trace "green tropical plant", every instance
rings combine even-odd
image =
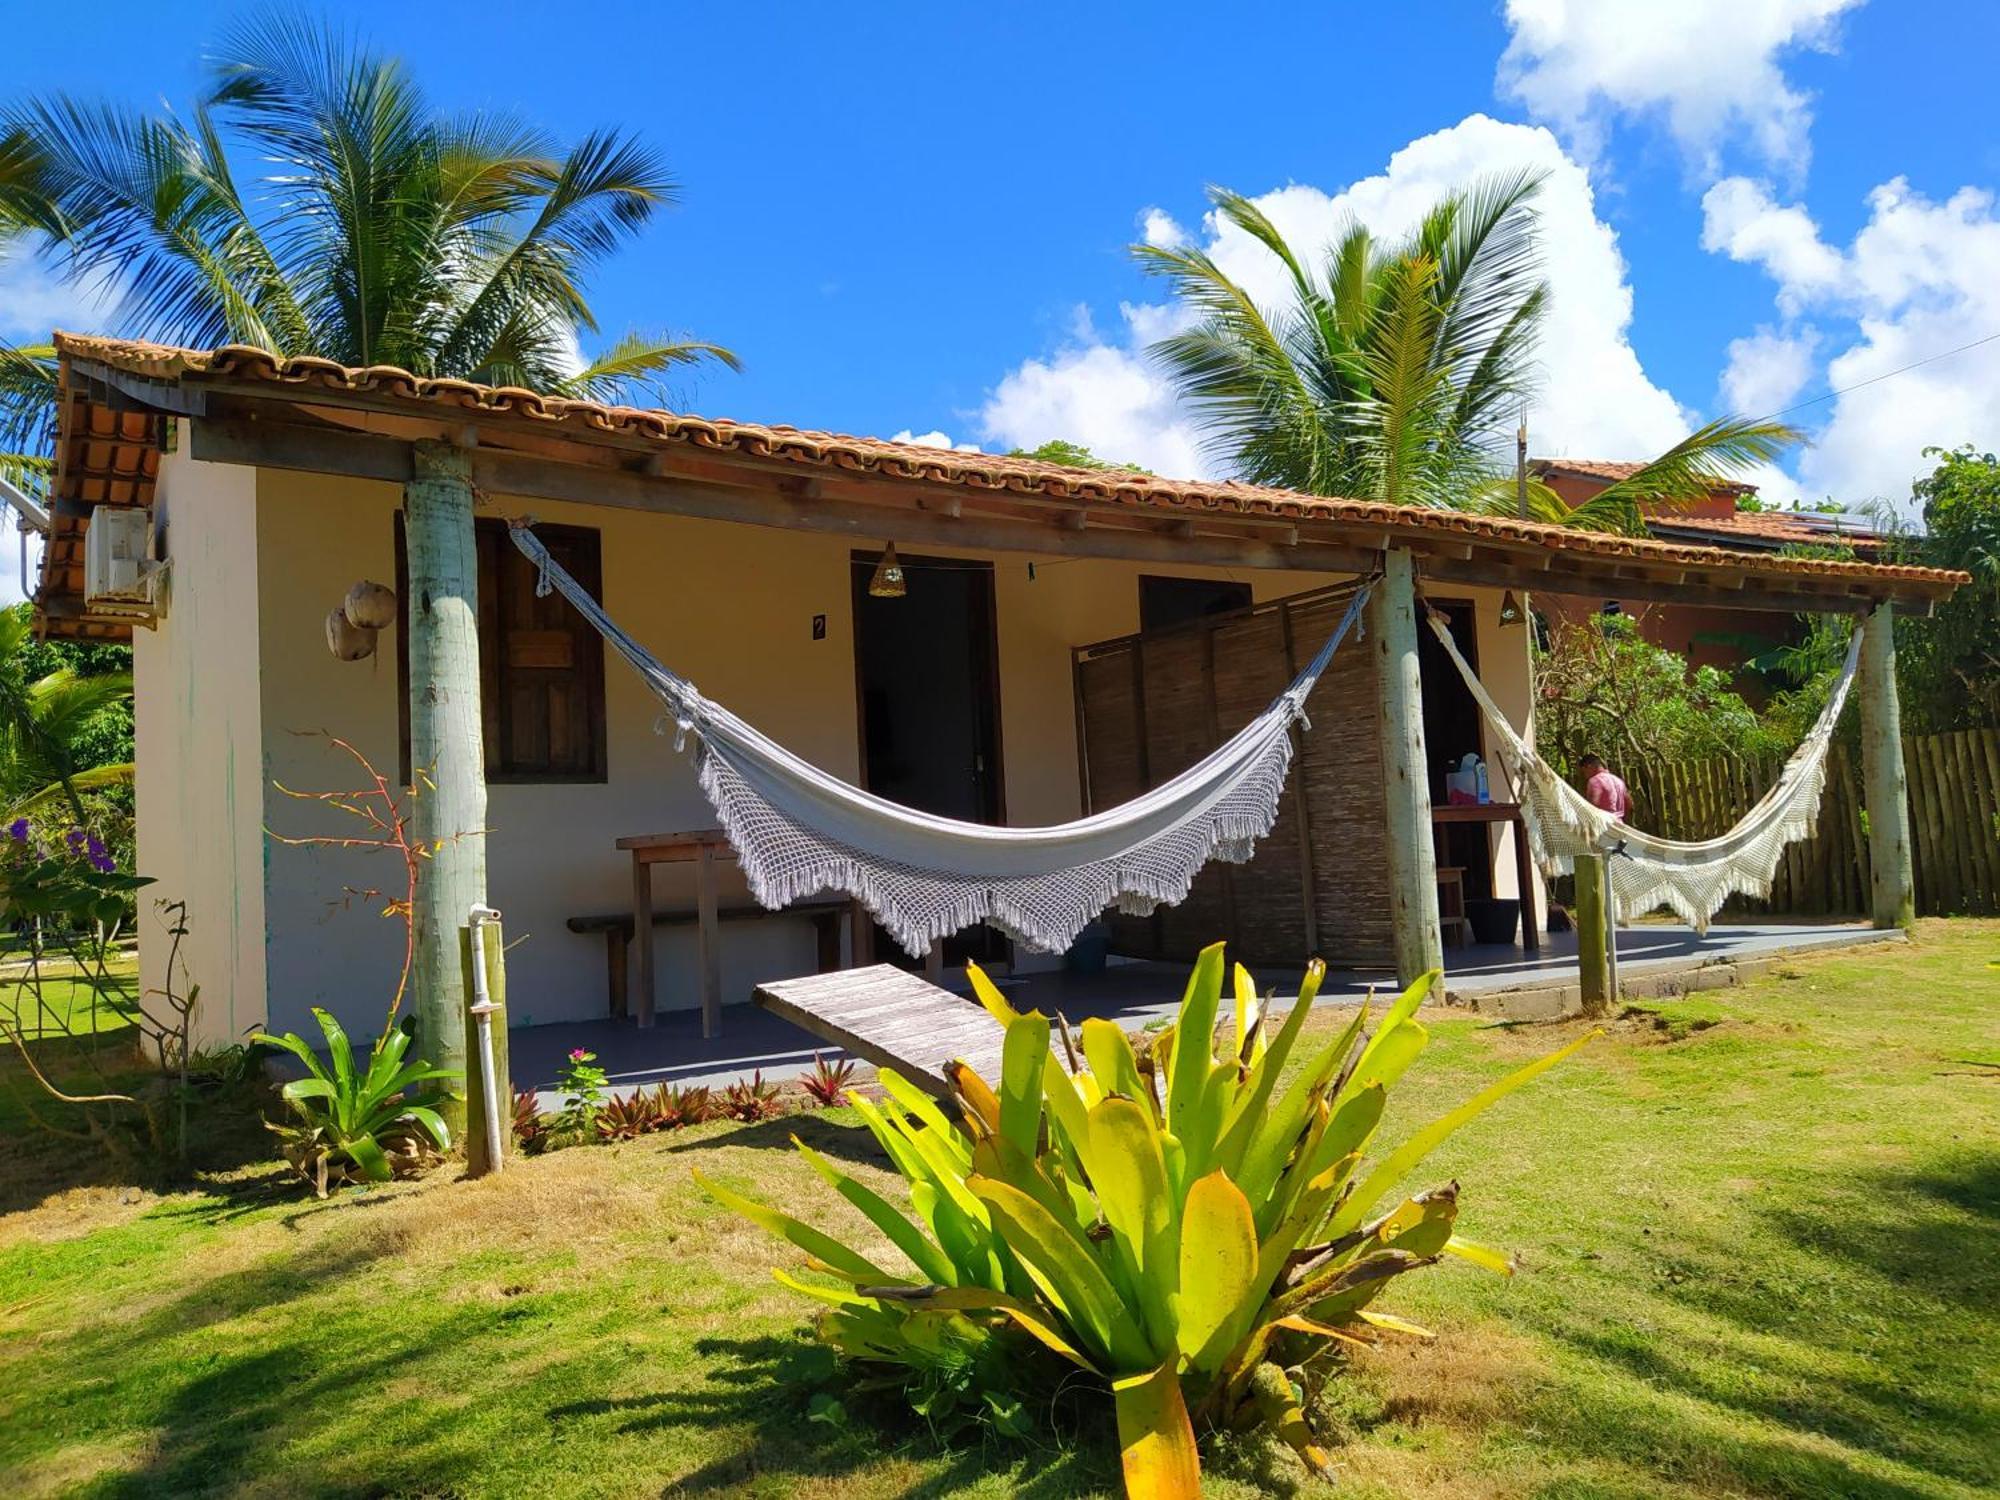
[[[77,822],[86,822],[83,792],[130,784],[133,773],[132,763],[96,764],[104,738],[98,731],[107,713],[131,701],[132,679],[129,670],[84,676],[65,666],[33,678],[25,668],[31,658],[32,620],[26,606],[0,610],[0,803],[7,818],[38,814],[59,801]]]
[[[753,1123],[777,1117],[785,1112],[779,1086],[764,1080],[759,1068],[749,1080],[740,1079],[728,1085],[717,1105],[717,1112],[727,1118],[746,1123]]]
[[[652,1092],[665,1130],[703,1123],[715,1117],[716,1108],[710,1087],[661,1083]]]
[[[253,1042],[286,1051],[303,1063],[307,1076],[287,1082],[279,1092],[297,1120],[266,1125],[282,1139],[284,1155],[324,1198],[330,1184],[354,1177],[379,1183],[418,1166],[433,1152],[450,1149],[450,1132],[436,1106],[447,1096],[444,1088],[419,1089],[419,1085],[456,1080],[458,1073],[418,1061],[404,1062],[411,1036],[394,1026],[375,1041],[363,1066],[357,1068],[352,1046],[340,1022],[317,1006],[312,1013],[324,1036],[328,1055],[325,1061],[297,1033],[253,1035]]]
[[[629,1140],[667,1128],[657,1095],[649,1090],[636,1090],[629,1095],[611,1098],[599,1111],[594,1122],[597,1133],[606,1140]]]
[[[884,1068],[885,1104],[849,1098],[910,1188],[910,1214],[799,1141],[800,1153],[901,1252],[910,1269],[893,1270],[828,1234],[701,1177],[709,1194],[804,1251],[834,1285],[775,1272],[781,1283],[827,1304],[820,1335],[855,1359],[901,1367],[917,1383],[981,1361],[992,1339],[1026,1336],[1012,1368],[1038,1357],[1062,1360],[1110,1386],[1129,1495],[1174,1497],[1199,1493],[1195,1427],[1268,1427],[1321,1469],[1326,1463],[1304,1416],[1305,1392],[1287,1371],[1323,1368],[1331,1350],[1383,1331],[1422,1332],[1370,1305],[1391,1279],[1451,1253],[1504,1272],[1504,1257],[1455,1236],[1456,1184],[1397,1199],[1391,1193],[1453,1131],[1584,1044],[1588,1035],[1507,1076],[1385,1153],[1374,1148],[1387,1092],[1428,1041],[1415,1013],[1440,976],[1426,973],[1369,1029],[1366,1005],[1324,1046],[1302,1047],[1302,1029],[1325,970],[1314,963],[1289,1014],[1273,1024],[1242,967],[1235,968],[1235,1029],[1223,1059],[1211,1049],[1225,980],[1221,944],[1201,954],[1175,1022],[1141,1054],[1113,1022],[1087,1020],[1069,1067],[1052,1053],[1049,1018],[1015,1012],[976,966],[970,972],[980,999],[1007,1030],[998,1090],[960,1063],[947,1068],[962,1128],[910,1081]]]
[[[1290,244],[1253,200],[1217,187],[1209,192],[1218,216],[1264,247],[1283,267],[1290,291],[1283,306],[1263,307],[1203,249],[1189,245],[1131,247],[1142,268],[1165,279],[1195,321],[1151,346],[1208,432],[1213,449],[1245,480],[1317,494],[1517,515],[1520,501],[1503,453],[1538,380],[1538,340],[1550,300],[1532,207],[1544,176],[1525,171],[1486,177],[1439,200],[1402,242],[1384,246],[1364,227],[1353,225],[1316,265]],[[1640,502],[1671,504],[1705,495],[1714,478],[1772,459],[1798,438],[1783,424],[1730,418],[1705,425],[1634,475],[1573,508],[1537,479],[1528,481],[1530,517],[1588,528],[1641,532]]]
[[[611,397],[703,362],[736,363],[729,351],[705,342],[628,333],[589,359],[578,348],[598,327],[582,288],[589,274],[678,194],[660,156],[626,133],[599,130],[568,146],[506,114],[438,110],[400,62],[297,12],[273,11],[226,31],[209,58],[207,87],[188,112],[154,114],[57,95],[29,98],[0,113],[0,223],[40,244],[67,277],[117,290],[116,326],[133,334],[204,346],[233,342],[360,365],[391,363],[423,375],[456,376],[574,396]],[[33,374],[34,354],[0,362],[0,397],[41,398],[10,377]],[[9,406],[14,425],[45,420],[46,407]],[[238,181],[237,162],[269,164],[254,182]]]
[[[799,1078],[800,1086],[812,1101],[821,1108],[832,1108],[840,1103],[855,1073],[855,1061],[848,1057],[829,1063],[815,1050],[813,1069]]]

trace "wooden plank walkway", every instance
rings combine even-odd
[[[879,964],[856,969],[770,982],[756,987],[755,1004],[879,1067],[886,1065],[940,1099],[948,1093],[942,1068],[953,1059],[962,1060],[997,1089],[1005,1032],[976,1001],[959,997],[893,965]]]

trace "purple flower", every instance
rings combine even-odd
[[[106,848],[97,835],[92,833],[87,835],[85,842],[86,850],[89,858],[94,862],[104,859],[107,853]]]
[[[13,821],[7,828],[7,833],[12,840],[18,843],[26,843],[29,837],[30,825],[29,820],[24,816]]]
[[[72,855],[77,855],[82,852],[85,841],[88,836],[85,830],[79,827],[71,827],[64,836],[64,841]]]
[[[585,1049],[577,1048],[571,1051],[569,1055],[572,1062],[581,1062],[587,1059],[590,1055]]]
[[[99,873],[108,874],[115,872],[117,863],[107,854],[101,853],[91,858],[90,863]]]

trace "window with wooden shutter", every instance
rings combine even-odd
[[[488,782],[598,782],[607,775],[603,649],[600,637],[559,593],[536,597],[536,570],[509,541],[503,521],[482,519],[475,522],[479,572],[479,625],[483,724]],[[594,596],[601,598],[601,544],[598,530],[539,524],[536,532],[555,560]],[[409,781],[407,602],[398,636],[403,779]],[[399,602],[408,600],[406,549],[401,515],[395,526]]]

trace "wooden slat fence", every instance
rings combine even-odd
[[[2000,915],[2000,729],[1988,728],[1905,738],[1904,747],[1911,811],[1918,912],[1925,915]],[[1816,835],[1789,847],[1768,900],[1734,899],[1725,910],[1742,914],[1865,915],[1869,907],[1869,874],[1858,751],[1837,743],[1830,754],[1828,784]],[[1634,825],[1670,838],[1698,840],[1722,834],[1775,782],[1782,760],[1726,757],[1693,762],[1661,762],[1632,767],[1625,773],[1634,798]]]

